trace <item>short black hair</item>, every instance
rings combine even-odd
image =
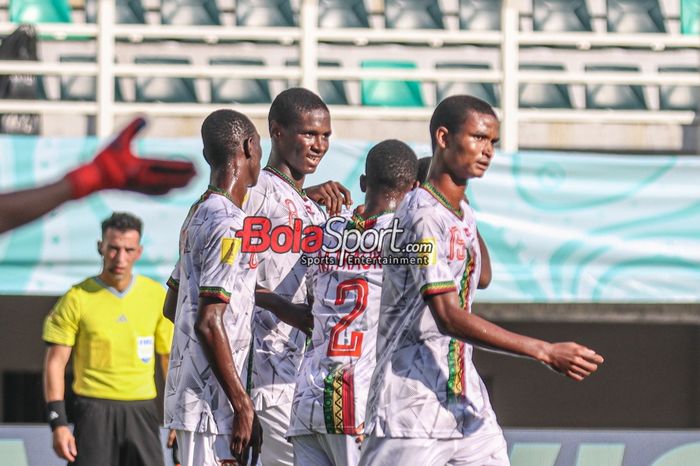
[[[143,225],[141,219],[132,214],[124,212],[114,212],[111,216],[103,221],[101,225],[102,235],[106,233],[107,229],[111,228],[123,232],[134,230],[138,232],[141,237]]]
[[[298,121],[299,117],[304,113],[320,109],[329,112],[328,107],[318,95],[307,89],[298,87],[287,89],[277,95],[271,105],[268,116],[268,123],[270,128],[273,120],[285,127],[288,127]]]
[[[417,181],[423,185],[427,179],[428,173],[432,159],[432,157],[423,157],[418,160],[418,166]]]
[[[409,190],[416,180],[418,168],[417,154],[406,144],[396,139],[389,139],[381,142],[372,147],[368,153],[365,166],[365,171],[368,185],[372,187],[382,187],[389,190]]]
[[[497,118],[497,116],[491,105],[484,101],[476,97],[468,95],[454,95],[446,98],[436,107],[430,121],[430,134],[432,147],[434,151],[436,145],[435,134],[436,130],[443,125],[450,132],[457,132],[462,125],[472,113],[490,115]]]
[[[225,166],[241,145],[248,138],[254,136],[257,132],[252,122],[243,113],[228,109],[221,109],[213,112],[205,118],[201,128],[201,132],[204,149],[203,153],[206,161],[212,168]]]

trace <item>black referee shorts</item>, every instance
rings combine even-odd
[[[74,407],[75,426],[74,430],[77,452],[76,461],[69,465],[77,466],[163,466],[164,462],[159,432],[159,424],[154,400],[136,401],[117,401],[76,396]]]

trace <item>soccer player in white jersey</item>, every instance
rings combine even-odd
[[[407,195],[395,215],[404,231],[397,240],[398,248],[426,259],[424,266],[385,265],[377,343],[377,365],[371,381],[366,419],[367,438],[363,445],[360,466],[420,465],[499,466],[508,465],[507,448],[484,386],[471,361],[473,344],[535,359],[575,380],[581,380],[597,369],[604,359],[592,350],[573,342],[549,343],[510,332],[471,313],[471,306],[479,275],[480,261],[474,216],[464,197],[468,179],[483,176],[494,155],[494,148],[499,136],[499,122],[493,110],[487,103],[470,96],[450,96],[437,106],[431,119],[430,130],[434,154],[427,183]]]
[[[202,125],[203,155],[211,169],[209,189],[189,211],[180,233],[179,260],[168,282],[169,287],[163,313],[176,323],[165,393],[165,426],[176,430],[182,466],[218,466],[222,464],[247,464],[248,454],[252,447],[253,465],[257,460],[262,436],[252,403],[241,380],[246,380],[247,358],[251,341],[251,327],[256,279],[256,272],[246,254],[240,252],[240,241],[235,234],[242,228],[245,215],[241,207],[248,188],[256,183],[260,170],[261,151],[259,135],[248,117],[231,110],[218,110],[208,116]]]
[[[298,376],[288,436],[294,446],[295,466],[356,466],[359,460],[360,448],[358,437],[363,433],[366,401],[376,356],[376,330],[379,314],[382,280],[381,250],[372,246],[378,242],[380,232],[390,227],[394,212],[407,192],[415,186],[417,173],[417,157],[410,147],[398,140],[386,140],[374,146],[367,155],[365,172],[360,179],[361,190],[366,193],[364,212],[351,217],[330,221],[327,227],[338,233],[356,231],[352,237],[355,241],[362,233],[368,250],[350,253],[348,258],[342,261],[340,253],[320,251],[309,258],[317,261],[310,264],[309,271],[313,285],[313,309],[314,323],[311,343],[305,354]],[[334,236],[325,234],[324,243],[331,248],[339,242]],[[356,242],[349,245],[349,249],[356,247]],[[368,234],[372,229],[377,234]]]
[[[250,190],[244,209],[249,216],[269,219],[270,229],[282,226],[294,227],[299,219],[302,226],[319,225],[325,221],[325,216],[320,207],[303,188],[306,175],[313,173],[328,150],[331,131],[330,113],[324,102],[313,92],[300,88],[291,88],[280,93],[272,103],[268,118],[271,141],[271,151],[268,164],[262,171],[257,185]],[[262,465],[291,465],[293,461],[293,449],[285,437],[289,422],[296,375],[303,353],[306,337],[299,324],[291,325],[282,321],[269,311],[255,308],[253,329],[253,348],[249,383],[254,404],[263,428],[263,448],[261,459]],[[255,255],[259,285],[294,303],[304,303],[307,298],[305,279],[306,267],[300,262],[301,252],[276,253],[268,250]],[[314,188],[314,199],[322,199],[330,211],[339,211],[342,204],[351,202],[349,191],[336,182],[328,182]]]

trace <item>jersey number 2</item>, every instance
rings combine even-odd
[[[332,329],[330,335],[330,342],[327,354],[329,356],[343,356],[358,357],[361,355],[361,351],[363,336],[363,332],[353,330],[350,334],[350,343],[342,343],[339,341],[341,334],[345,332],[352,322],[364,312],[367,306],[368,290],[368,285],[366,280],[362,279],[352,279],[341,282],[337,287],[335,304],[338,306],[344,304],[349,292],[354,291],[356,296],[354,306],[351,312],[342,318]]]

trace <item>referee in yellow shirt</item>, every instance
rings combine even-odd
[[[102,223],[102,238],[97,247],[104,263],[101,273],[74,286],[59,300],[45,320],[42,339],[48,344],[44,366],[44,389],[53,436],[53,447],[57,455],[76,466],[160,466],[164,464],[159,432],[154,375],[156,352],[166,371],[174,326],[161,315],[165,293],[160,284],[146,277],[132,274],[133,265],[141,257],[142,247],[140,243],[142,224],[138,218],[126,213],[115,213]],[[73,434],[68,427],[64,398],[64,370],[73,353],[75,405],[75,424]]]

